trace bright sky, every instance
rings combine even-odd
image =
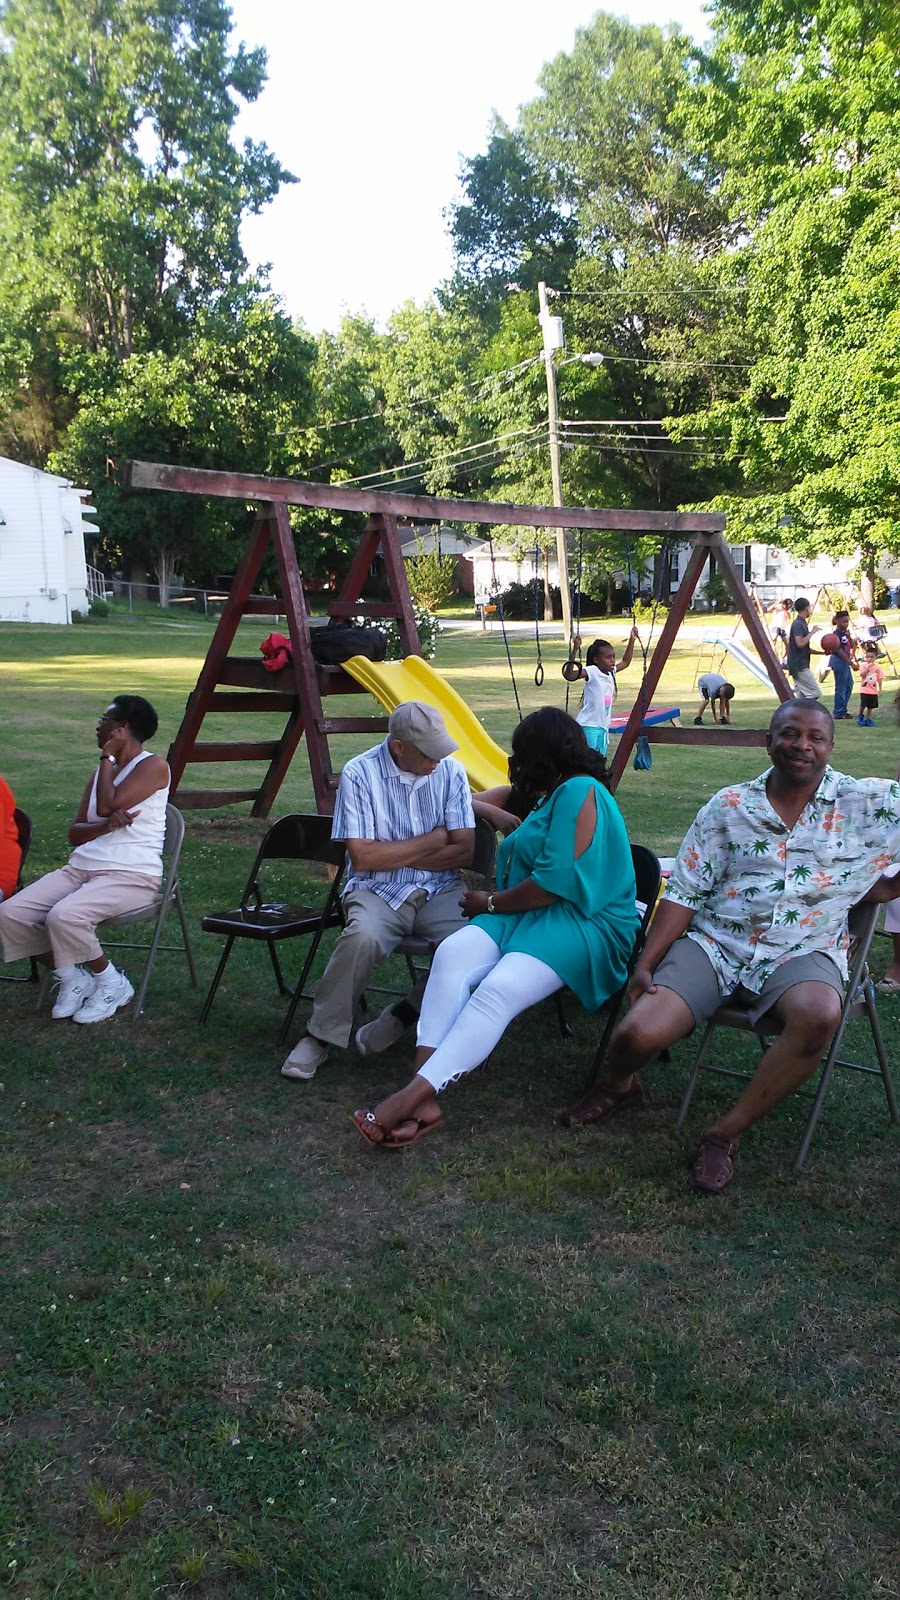
[[[300,183],[286,187],[263,215],[247,222],[242,239],[251,264],[271,262],[271,283],[289,310],[314,332],[337,326],[343,313],[364,310],[383,323],[393,309],[408,299],[423,300],[452,270],[445,210],[459,195],[460,159],[484,151],[493,110],[512,124],[520,105],[534,96],[542,64],[572,46],[576,29],[589,22],[599,8],[589,0],[457,0],[441,5],[422,0],[231,0],[236,39],[267,48],[269,81],[258,102],[240,117],[237,135],[265,141]],[[701,0],[634,0],[608,8],[636,23],[677,21],[697,38],[706,32]]]

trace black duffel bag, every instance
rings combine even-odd
[[[384,634],[380,630],[338,624],[310,629],[311,647],[314,658],[320,665],[337,665],[356,655],[362,655],[373,661],[379,662],[385,660],[386,642]]]

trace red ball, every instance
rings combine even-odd
[[[835,653],[841,649],[841,641],[837,633],[830,632],[822,635],[820,641],[823,652],[827,654]]]

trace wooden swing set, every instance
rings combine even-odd
[[[331,814],[338,782],[329,751],[329,735],[340,733],[385,734],[387,717],[329,717],[322,703],[330,695],[366,692],[343,668],[318,665],[312,652],[310,622],[288,511],[290,505],[366,514],[368,520],[339,593],[328,605],[328,617],[341,621],[356,616],[396,621],[404,657],[421,654],[399,536],[397,520],[606,531],[692,541],[692,554],[648,663],[637,700],[618,741],[611,767],[615,789],[641,733],[652,743],[762,746],[765,730],[642,727],[644,709],[649,706],[699,580],[712,553],[780,700],[791,699],[791,691],[764,627],[724,542],[725,517],[717,514],[571,508],[479,502],[133,461],[123,464],[124,488],[205,495],[256,504],[255,520],[204,663],[167,757],[172,771],[171,799],[183,810],[251,802],[252,816],[267,817],[301,741],[305,741],[318,812]],[[278,673],[269,673],[259,659],[229,654],[243,616],[284,614],[294,659]],[[203,741],[200,733],[207,714],[278,715],[287,717],[280,737],[273,740]],[[240,788],[186,788],[181,785],[189,764],[265,763],[262,780]],[[281,593],[274,597],[254,594],[254,581],[271,546],[275,556]],[[382,558],[389,593],[386,601],[363,600],[362,593],[377,556]]]

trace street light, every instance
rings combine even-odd
[[[548,439],[550,454],[553,505],[563,507],[558,419],[557,366],[579,363],[595,368],[602,364],[604,358],[601,353],[593,352],[572,356],[556,362],[557,353],[565,350],[565,338],[562,318],[549,312],[546,283],[540,282],[538,286],[539,300],[539,321],[542,331],[548,407]],[[572,637],[572,621],[566,538],[566,530],[560,527],[556,531],[556,541],[564,637],[569,642]]]

